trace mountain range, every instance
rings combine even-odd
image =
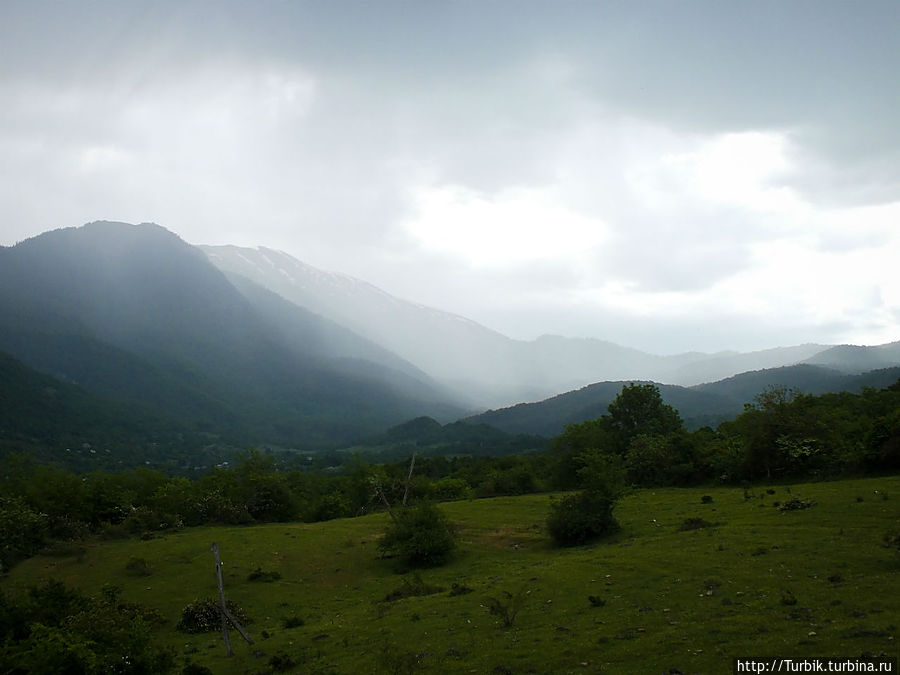
[[[108,399],[132,403],[148,411],[239,443],[266,442],[313,446],[349,440],[424,413],[449,421],[464,412],[431,378],[389,352],[342,327],[248,282],[232,283],[201,252],[157,225],[96,222],[83,227],[52,231],[0,251],[0,350],[41,371]]]
[[[158,225],[99,222],[48,232],[0,251],[0,388],[7,414],[0,418],[0,436],[26,444],[91,445],[72,429],[80,418],[88,429],[117,427],[102,443],[138,443],[145,450],[182,444],[210,454],[214,447],[260,445],[307,449],[341,446],[378,435],[407,420],[427,416],[442,424],[465,418],[468,423],[485,423],[509,433],[556,434],[567,423],[601,415],[625,381],[653,381],[691,425],[708,424],[733,415],[762,388],[782,383],[815,393],[879,382],[900,364],[900,342],[876,347],[803,345],[749,353],[654,355],[596,339],[577,339],[547,335],[532,341],[514,340],[463,317],[398,299],[370,284],[345,275],[318,270],[282,252],[261,248],[192,246]],[[70,423],[41,428],[35,410]],[[854,376],[878,368],[881,375]]]
[[[455,391],[476,407],[501,407],[523,402],[534,402],[601,381],[633,380],[652,381],[686,387],[719,380],[744,372],[800,364],[823,365],[847,375],[900,364],[900,341],[879,347],[838,346],[807,344],[752,352],[686,353],[668,356],[655,355],[600,340],[545,335],[533,341],[514,340],[460,316],[401,300],[363,281],[344,275],[320,270],[277,250],[228,246],[200,246],[212,262],[226,273],[246,277],[292,302],[328,318],[389,349]]]

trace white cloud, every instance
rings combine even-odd
[[[568,209],[551,189],[510,188],[493,195],[485,195],[457,186],[422,188],[414,195],[415,211],[405,225],[408,232],[428,251],[457,257],[476,267],[503,267],[536,261],[564,258],[575,262],[606,239],[607,228],[601,220],[584,216]]]

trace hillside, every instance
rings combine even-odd
[[[191,661],[223,674],[265,671],[277,662],[310,673],[471,672],[483,673],[644,672],[730,673],[735,655],[845,656],[895,654],[896,616],[900,615],[900,578],[896,553],[881,547],[881,535],[897,526],[898,477],[762,487],[746,491],[738,487],[640,490],[623,499],[615,511],[621,531],[591,546],[553,549],[543,527],[552,498],[545,495],[452,502],[441,506],[461,534],[461,553],[444,567],[403,575],[391,560],[379,559],[375,544],[389,521],[385,514],[311,524],[284,523],[251,527],[203,527],[149,540],[94,541],[22,562],[1,581],[4,592],[18,594],[44,579],[58,579],[98,598],[112,585],[120,590],[123,603],[137,603],[155,610],[162,623],[153,628],[153,641],[176,650],[178,669]],[[225,591],[253,620],[245,624],[255,644],[247,645],[232,631],[235,656],[227,657],[216,625],[211,632],[191,635],[175,630],[183,608],[199,598],[217,596],[210,543],[216,541],[221,551]],[[812,508],[782,512],[776,507],[794,496],[816,502]],[[254,570],[281,575],[268,583],[248,580]],[[507,610],[491,614],[492,602]]]
[[[79,385],[98,395],[136,404],[217,438],[243,445],[263,442],[314,447],[342,442],[424,413],[449,419],[463,412],[446,394],[408,364],[341,327],[246,285],[239,290],[197,250],[159,226],[93,223],[83,227],[53,231],[0,251],[0,348],[38,370]]]
[[[487,424],[475,424],[459,421],[442,425],[431,417],[420,417],[391,428],[385,432],[358,441],[351,447],[343,450],[361,453],[383,463],[392,459],[404,459],[414,452],[426,456],[455,456],[459,455],[493,457],[526,453],[545,450],[547,446],[547,439],[539,436],[526,434],[510,434]]]
[[[688,429],[707,425],[714,426],[739,414],[745,403],[750,403],[756,395],[771,387],[784,387],[811,394],[846,391],[859,392],[862,387],[884,388],[897,381],[900,376],[900,367],[879,370],[859,375],[847,375],[828,368],[809,365],[794,366],[743,373],[717,382],[687,388],[662,384],[657,385],[664,401],[678,410]],[[632,381],[598,383],[536,403],[522,404],[503,409],[493,410],[468,418],[467,422],[488,424],[509,433],[530,433],[548,437],[560,434],[566,425],[597,418],[606,413],[608,406],[625,385]]]

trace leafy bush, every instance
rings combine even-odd
[[[555,543],[561,546],[571,546],[585,543],[617,529],[618,525],[613,515],[614,501],[608,499],[591,492],[585,491],[573,495],[569,495],[551,505],[551,512],[547,520],[548,531]]]
[[[200,633],[217,631],[221,629],[221,621],[219,603],[211,598],[197,599],[183,609],[181,618],[176,627],[178,631],[189,633]],[[230,600],[226,600],[226,606],[229,611],[237,620],[243,624],[251,622],[242,608]]]
[[[26,596],[16,599],[0,596],[3,619],[0,623],[0,641],[3,645],[1,670],[5,673],[83,673],[92,675],[104,673],[166,673],[171,671],[175,662],[171,651],[153,645],[149,625],[144,616],[146,609],[138,605],[124,605],[115,601],[117,593],[105,593],[102,599],[89,598],[57,581],[51,581],[43,586],[31,588]]]
[[[621,461],[616,458],[602,456],[595,452],[587,451],[578,458],[583,467],[577,472],[585,489],[573,495],[569,495],[553,503],[547,521],[548,532],[556,544],[563,546],[569,546],[581,544],[617,530],[619,526],[612,513],[618,498],[623,493],[624,471]]]
[[[795,496],[777,507],[781,512],[796,510],[801,510],[810,508],[816,505],[816,500],[804,499]]]
[[[453,527],[438,508],[426,501],[416,506],[400,511],[394,521],[392,521],[378,546],[384,554],[400,557],[405,563],[413,567],[427,567],[440,565],[447,561],[456,548],[457,538]]]
[[[47,518],[45,514],[33,511],[24,500],[18,497],[0,497],[0,572],[4,571],[17,561],[33,554],[41,548],[47,528]]]

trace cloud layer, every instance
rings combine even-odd
[[[159,222],[192,243],[264,245],[285,250],[308,263],[360,276],[397,295],[460,313],[519,338],[551,333],[599,337],[655,351],[748,349],[811,341],[873,343],[900,339],[900,295],[894,261],[900,258],[900,128],[897,124],[900,11],[894,2],[655,3],[627,4],[425,3],[121,3],[74,8],[11,2],[0,9],[0,196],[3,245],[47,230],[103,218]]]

